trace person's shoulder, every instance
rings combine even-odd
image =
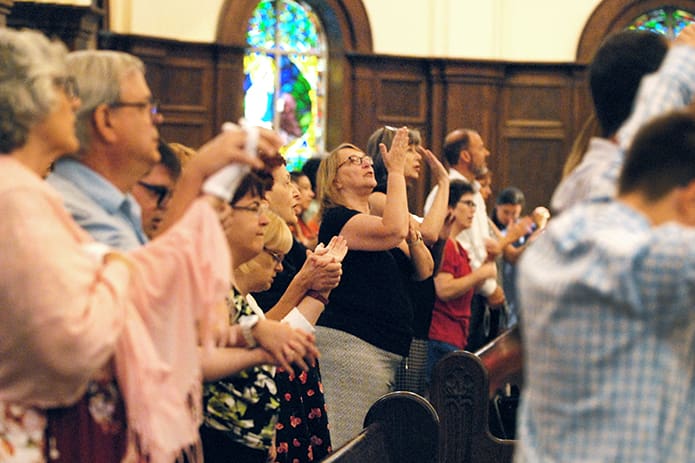
[[[342,218],[348,217],[348,218],[360,213],[360,212],[341,205],[337,205],[337,206],[326,209],[323,215],[322,224],[327,221],[334,220],[339,220]]]

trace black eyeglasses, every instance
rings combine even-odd
[[[264,247],[263,250],[269,255],[270,255],[273,260],[276,264],[281,264],[283,260],[284,256],[280,253],[276,252]]]
[[[112,108],[133,107],[141,109],[141,110],[148,109],[150,113],[153,117],[159,114],[159,101],[151,98],[150,100],[139,102],[129,102],[117,101],[109,104],[108,107]]]
[[[172,190],[166,186],[158,185],[153,185],[142,181],[138,181],[138,184],[150,192],[157,197],[157,207],[160,208],[165,207],[166,203],[172,194]]]
[[[234,210],[239,210],[244,211],[251,212],[259,216],[267,212],[269,207],[267,203],[254,202],[249,205],[245,206],[231,205],[229,206]]]
[[[53,78],[53,83],[58,87],[64,91],[66,95],[70,98],[79,98],[79,91],[76,79],[71,76],[62,76]]]
[[[338,164],[337,169],[348,163],[356,165],[361,166],[365,164],[370,166],[374,164],[373,158],[367,155],[362,156],[354,155],[349,155],[345,160]]]

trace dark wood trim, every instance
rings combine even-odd
[[[611,33],[619,31],[626,27],[642,14],[651,10],[666,6],[670,6],[690,11],[695,11],[695,0],[604,0],[594,9],[581,34],[576,53],[576,59],[578,63],[588,64],[604,38]]]
[[[104,23],[105,11],[100,5],[108,3],[93,3],[88,6],[83,6],[14,1],[12,8],[6,19],[7,27],[38,29],[50,37],[59,38],[72,50],[96,48],[97,44],[97,36]]]

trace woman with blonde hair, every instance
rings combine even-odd
[[[255,463],[264,463],[275,458],[275,437],[282,398],[285,392],[275,381],[276,369],[272,357],[258,350],[246,367],[239,369],[231,364],[239,365],[238,359],[223,352],[203,361],[206,383],[204,389],[204,424],[201,428],[205,460],[212,463],[229,461]],[[227,225],[227,237],[235,266],[227,303],[230,320],[243,326],[253,320],[252,332],[262,346],[266,335],[281,339],[287,335],[279,327],[313,338],[313,323],[323,310],[323,302],[307,295],[283,318],[284,324],[267,318],[250,292],[268,290],[277,273],[282,270],[282,259],[292,246],[292,236],[288,227],[280,217],[268,210],[259,193],[250,191],[243,196],[235,195],[232,204],[233,215]],[[296,369],[297,365],[305,372],[309,369],[300,354],[289,361],[295,363],[295,371],[287,361],[277,365],[293,374],[302,374]],[[340,240],[334,240],[325,255],[326,259],[342,259],[336,246],[342,246]],[[273,332],[267,326],[272,324]]]
[[[405,265],[400,261],[411,259],[414,271],[421,280],[431,275],[433,264],[429,252],[416,232],[410,225],[404,172],[408,145],[408,128],[402,128],[397,131],[389,151],[382,143],[380,147],[388,175],[383,216],[370,215],[369,198],[376,184],[371,158],[352,144],[343,144],[336,148],[321,163],[317,177],[322,216],[318,241],[325,242],[335,236],[343,236],[349,249],[343,263],[343,274],[317,324],[317,343],[322,353],[323,379],[327,404],[332,411],[331,432],[334,446],[339,447],[361,430],[364,417],[371,404],[382,395],[390,391],[402,358],[407,355],[411,343],[413,310],[401,272]],[[395,253],[396,247],[405,252]]]

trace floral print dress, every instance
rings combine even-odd
[[[204,425],[216,430],[226,432],[231,440],[250,448],[262,450],[267,450],[272,446],[275,434],[275,428],[278,418],[280,403],[274,378],[275,367],[263,366],[252,367],[237,374],[218,381],[205,384],[203,393],[204,411]],[[236,323],[239,317],[255,314],[246,298],[233,289],[227,297],[227,304],[230,310],[230,323]]]
[[[47,420],[44,412],[38,409],[19,406],[0,402],[0,462],[7,463],[44,463],[44,451],[46,447],[45,434]]]
[[[318,362],[315,367],[311,367],[308,372],[297,369],[300,373],[296,375],[290,374],[280,367],[275,378],[280,394],[281,405],[280,416],[277,426],[277,452],[276,463],[302,463],[320,461],[332,451],[325,400]]]

